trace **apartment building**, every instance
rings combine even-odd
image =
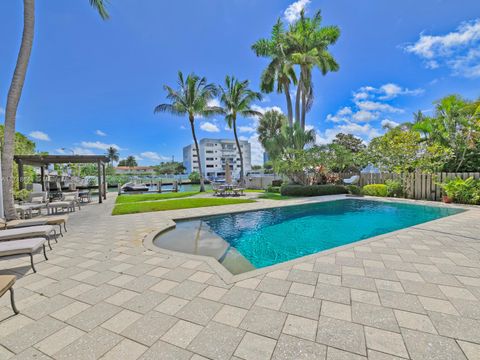
[[[200,158],[202,165],[202,170],[205,177],[211,179],[224,178],[227,161],[232,172],[232,176],[235,178],[239,177],[240,171],[240,161],[235,140],[231,139],[213,139],[205,138],[200,140],[199,144]],[[194,144],[183,147],[183,164],[189,173],[199,170],[198,165],[198,157]],[[240,141],[243,156],[245,173],[251,169],[251,144],[247,141]]]

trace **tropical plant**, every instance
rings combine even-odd
[[[363,194],[365,195],[382,197],[386,197],[388,194],[388,190],[387,185],[383,184],[368,184],[370,185],[365,185],[362,189]]]
[[[366,145],[364,144],[363,140],[351,134],[338,133],[332,141],[333,145],[334,144],[340,145],[347,149],[351,152],[354,153],[358,153],[365,150],[366,149]]]
[[[106,154],[110,161],[111,167],[113,168],[115,162],[119,160],[119,152],[117,148],[112,146],[111,146],[107,149],[107,153]]]
[[[277,150],[272,146],[273,144],[272,139],[280,135],[283,126],[287,125],[287,118],[280,112],[276,110],[269,110],[264,113],[260,118],[257,130],[258,135],[258,139],[263,148],[266,150],[270,158],[275,158],[276,156],[275,151]]]
[[[287,106],[288,121],[291,127],[293,124],[293,107],[291,97],[290,88],[291,84],[297,85],[297,77],[295,72],[294,65],[291,61],[286,44],[286,34],[283,22],[279,19],[273,27],[270,39],[261,39],[251,46],[256,55],[260,57],[267,57],[271,59],[267,67],[263,72],[261,78],[261,90],[266,93],[272,93],[275,87],[275,83],[277,84],[276,89],[277,93],[282,93],[285,95]]]
[[[138,166],[138,164],[134,156],[130,155],[125,160],[125,166],[130,167],[130,168]]]
[[[189,174],[189,180],[190,180],[192,184],[199,184],[201,178],[199,173],[195,171],[194,171]]]
[[[34,33],[35,13],[34,0],[24,0],[23,23],[23,31],[20,48],[8,94],[5,112],[5,127],[1,165],[3,178],[3,196],[5,217],[9,220],[16,218],[16,211],[14,207],[14,186],[13,165],[16,119],[16,115],[25,79],[33,43]],[[104,0],[90,0],[90,4],[97,10],[102,19],[108,19],[108,14],[104,5]]]
[[[309,18],[305,16],[305,11],[302,10],[298,21],[292,24],[286,35],[286,46],[292,63],[300,66],[300,74],[297,88],[295,104],[295,116],[296,122],[300,122],[301,127],[305,130],[305,118],[306,114],[311,108],[313,101],[312,69],[318,68],[324,76],[329,72],[339,70],[339,65],[334,58],[328,51],[329,46],[335,44],[340,35],[340,29],[336,26],[321,27],[322,18],[320,11],[317,11],[313,17]]]
[[[391,197],[403,197],[404,195],[404,187],[402,181],[397,179],[388,179],[384,182],[387,187],[387,195]]]
[[[190,124],[191,130],[196,152],[198,163],[198,169],[200,177],[200,193],[205,191],[203,174],[199,147],[195,131],[195,126],[194,122],[196,116],[208,117],[222,112],[224,110],[218,107],[209,105],[209,101],[213,99],[217,93],[216,85],[207,83],[205,76],[201,78],[192,73],[185,78],[180,70],[178,73],[178,89],[176,90],[164,84],[164,88],[167,92],[167,98],[171,103],[161,104],[154,108],[154,113],[164,112],[168,112],[174,115],[181,116],[187,116]]]
[[[464,180],[458,177],[453,179],[448,180],[440,185],[443,189],[449,198],[450,198],[455,202],[467,204],[480,204],[480,180],[475,180],[472,176]]]
[[[236,145],[240,160],[240,184],[244,184],[244,166],[243,155],[237,132],[237,116],[248,117],[261,116],[261,113],[252,109],[252,105],[255,100],[261,100],[263,95],[250,89],[249,88],[249,80],[240,81],[234,77],[226,76],[224,86],[219,86],[220,94],[220,100],[223,106],[223,114],[225,115],[225,119],[229,128],[233,129]]]

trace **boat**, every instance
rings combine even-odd
[[[149,191],[149,187],[148,186],[144,184],[126,183],[121,188],[122,191],[125,192],[144,192]]]

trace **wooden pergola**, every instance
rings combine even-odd
[[[102,192],[103,194],[103,199],[106,199],[106,169],[105,164],[109,162],[109,157],[102,155],[14,155],[14,161],[18,164],[19,186],[20,189],[24,189],[25,185],[24,180],[24,171],[23,166],[26,165],[40,167],[41,173],[41,179],[42,191],[45,191],[45,169],[48,165],[53,164],[80,163],[86,164],[87,163],[96,163],[98,168],[98,183],[99,203],[102,203]]]

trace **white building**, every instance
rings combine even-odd
[[[239,178],[241,165],[235,140],[231,139],[207,139],[200,139],[199,145],[200,157],[202,165],[202,170],[205,177],[209,179],[222,178],[225,176],[225,167],[228,160],[234,178]],[[198,170],[198,160],[195,147],[194,145],[189,145],[183,148],[183,165],[185,166],[187,174]],[[247,141],[240,141],[244,163],[244,169],[245,173],[251,169],[251,144]]]

